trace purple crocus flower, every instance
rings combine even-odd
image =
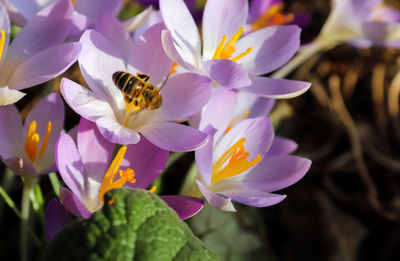
[[[2,160],[15,174],[23,176],[35,176],[49,173],[56,170],[54,158],[54,147],[57,139],[63,127],[64,121],[64,105],[61,97],[57,93],[53,93],[43,98],[38,102],[25,119],[25,123],[23,125],[21,117],[17,109],[14,105],[0,106],[0,156]]]
[[[68,0],[64,0],[51,5],[44,9],[28,22],[9,45],[10,37],[10,25],[8,16],[2,4],[0,2],[0,105],[6,105],[14,103],[21,99],[25,94],[19,90],[28,88],[38,84],[43,83],[59,75],[68,69],[77,59],[81,50],[81,43],[70,43],[62,44],[70,30],[71,24],[72,6]]]
[[[202,11],[201,9],[197,7],[197,4],[198,0],[183,0],[190,11],[196,22],[199,23],[201,22],[202,15]],[[159,0],[136,0],[143,5],[148,6],[152,6],[158,9],[159,7]]]
[[[133,46],[128,34],[117,20],[111,16],[104,14],[104,22],[99,22],[98,31],[89,30],[84,33],[80,41],[83,47],[82,54],[78,60],[84,77],[91,90],[85,88],[67,79],[63,79],[61,83],[61,91],[67,103],[79,114],[87,119],[96,123],[100,131],[110,142],[122,144],[133,144],[138,143],[142,135],[152,143],[163,149],[171,151],[184,151],[193,150],[204,145],[207,135],[198,130],[172,121],[182,120],[198,112],[209,100],[211,89],[211,81],[206,77],[193,73],[186,73],[174,75],[166,81],[173,62],[164,54],[160,39],[164,24],[158,24],[150,27]],[[167,81],[161,91],[162,103],[160,108],[152,110],[133,106],[133,102],[128,102],[124,95],[115,85],[112,79],[113,74],[118,71],[124,71],[134,75],[139,72],[149,75],[151,84],[158,87]],[[141,112],[136,114],[136,108]]]
[[[165,23],[169,31],[163,31],[162,39],[164,48],[169,57],[175,62],[187,70],[207,75],[214,80],[217,85],[232,89],[232,88],[270,98],[289,98],[297,96],[305,92],[310,87],[310,83],[306,82],[260,77],[274,70],[286,63],[295,53],[299,47],[300,41],[300,28],[294,25],[288,26],[273,26],[252,32],[241,38],[248,16],[248,0],[208,0],[205,6],[203,17],[202,32],[203,42],[200,41],[200,35],[196,25],[187,8],[182,0],[160,0],[160,9]]]
[[[57,167],[63,180],[68,188],[60,187],[60,198],[65,208],[78,217],[87,218],[93,213],[101,209],[103,202],[103,196],[107,191],[125,186],[136,188],[147,188],[159,175],[163,169],[168,157],[168,151],[156,147],[144,138],[140,139],[139,143],[121,147],[119,151],[112,161],[112,157],[115,145],[106,140],[99,132],[96,124],[81,117],[81,122],[78,128],[77,146],[69,134],[62,134],[59,139],[56,145],[56,159]],[[162,196],[166,203],[176,210],[179,216],[183,219],[188,218],[202,209],[203,203],[201,199],[184,196]],[[115,177],[118,173],[119,177]]]
[[[381,0],[333,0],[333,8],[329,17],[323,28],[319,37],[319,42],[327,42],[333,43],[345,41],[364,47],[368,47],[374,44],[392,47],[400,47],[400,11]]]
[[[200,179],[196,181],[200,191],[211,205],[226,211],[235,211],[232,200],[247,205],[258,207],[270,206],[280,202],[287,196],[271,193],[272,192],[290,186],[302,178],[308,170],[311,164],[310,160],[300,157],[288,155],[298,147],[292,140],[275,137],[269,118],[264,117],[242,120],[230,129],[215,130],[210,124],[204,129],[210,135],[208,144],[195,152],[197,165],[200,173]],[[203,117],[202,121],[209,120]]]

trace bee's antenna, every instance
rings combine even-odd
[[[168,80],[171,74],[171,72],[169,72],[167,76],[161,86],[159,90],[161,91],[164,86]]]

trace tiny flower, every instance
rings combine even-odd
[[[41,99],[30,112],[26,118],[24,124],[18,111],[14,105],[9,105],[0,107],[0,156],[5,164],[16,174],[22,176],[35,176],[48,173],[55,171],[54,148],[57,139],[63,128],[64,120],[64,106],[61,97],[56,93],[53,93]]]
[[[25,94],[19,90],[28,88],[38,84],[43,83],[59,75],[68,69],[77,59],[80,53],[81,47],[80,43],[70,43],[62,44],[70,30],[71,24],[72,7],[69,1],[62,0],[45,8],[27,23],[9,45],[10,37],[10,27],[8,15],[0,2],[0,105],[6,105],[14,103],[21,99]]]
[[[104,203],[104,194],[111,190],[125,186],[133,188],[139,188],[146,189],[160,174],[165,164],[168,157],[168,152],[155,146],[143,138],[136,144],[121,147],[113,160],[112,157],[115,145],[109,142],[100,134],[95,124],[81,117],[76,145],[72,138],[67,134],[62,134],[59,139],[56,145],[56,159],[57,167],[63,180],[69,189],[62,187],[60,189],[60,198],[65,208],[76,216],[84,218],[89,218],[91,214],[101,209]],[[203,205],[202,201],[195,198],[183,196],[162,196],[166,203],[176,210],[181,218],[186,218],[195,214],[201,209]]]
[[[280,202],[287,196],[271,193],[272,192],[290,186],[302,178],[309,169],[311,161],[305,158],[289,155],[298,146],[292,141],[275,137],[273,129],[268,118],[264,117],[260,117],[252,119],[246,119],[236,124],[230,129],[217,130],[208,125],[205,130],[210,136],[210,142],[204,147],[196,151],[196,161],[200,174],[200,179],[196,181],[199,189],[209,203],[215,207],[228,211],[236,211],[231,200],[247,205],[258,207],[270,206]]]
[[[80,41],[83,47],[82,54],[78,60],[84,77],[91,90],[85,88],[67,79],[63,79],[61,86],[61,91],[67,103],[79,114],[87,119],[96,123],[100,131],[110,142],[122,144],[133,144],[138,143],[142,135],[152,143],[163,149],[171,151],[186,151],[195,149],[205,144],[207,135],[193,128],[174,122],[188,117],[200,111],[209,99],[211,91],[211,81],[206,77],[193,73],[185,73],[168,77],[173,62],[166,56],[161,45],[160,36],[163,25],[159,23],[149,28],[133,46],[129,37],[121,24],[114,18],[106,15],[103,22],[99,22],[99,31],[89,30],[84,33]],[[162,88],[160,92],[162,102],[159,108],[151,109],[139,104],[135,104],[135,100],[119,89],[113,81],[113,75],[117,72],[124,72],[123,79],[136,77],[138,72],[150,77],[147,81],[156,89]],[[136,98],[142,98],[141,94]]]

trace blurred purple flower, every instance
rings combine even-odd
[[[72,5],[66,0],[51,5],[44,9],[28,23],[22,29],[9,46],[10,36],[10,25],[8,16],[2,4],[0,2],[0,105],[6,105],[14,103],[21,99],[25,94],[19,90],[25,89],[52,79],[67,70],[77,59],[81,50],[81,43],[70,43],[62,44],[67,36],[71,26]]]
[[[287,196],[269,193],[292,185],[302,178],[310,167],[311,161],[304,158],[290,155],[298,146],[291,140],[275,137],[273,128],[268,118],[264,117],[242,120],[230,129],[225,128],[216,130],[210,124],[204,129],[210,136],[210,143],[195,152],[197,165],[200,173],[200,179],[196,181],[200,191],[211,205],[226,211],[236,211],[231,200],[247,205],[258,207],[264,207],[276,204],[282,201]],[[202,121],[210,121],[203,117]]]
[[[55,92],[41,99],[26,117],[24,125],[18,110],[14,105],[0,106],[0,156],[2,160],[15,174],[23,176],[35,176],[52,172],[56,170],[55,165],[54,147],[57,139],[63,128],[64,120],[64,105],[60,96]]]
[[[144,138],[141,139],[139,143],[122,147],[112,161],[112,157],[115,145],[107,141],[100,133],[95,124],[81,117],[76,145],[72,138],[67,134],[62,134],[59,139],[56,145],[56,159],[57,167],[63,180],[69,188],[60,187],[60,198],[65,208],[76,216],[84,218],[89,218],[91,214],[102,208],[104,194],[109,190],[122,187],[140,188],[145,189],[157,178],[163,169],[168,157],[168,152],[153,145]],[[183,219],[188,218],[198,212],[202,208],[203,204],[202,200],[195,198],[184,196],[161,196],[178,214]],[[115,177],[116,173],[119,172],[119,177]]]
[[[112,76],[116,71],[125,71],[134,75],[138,72],[145,73],[151,77],[150,82],[155,86],[160,86],[167,76],[173,63],[164,53],[160,39],[161,31],[165,27],[161,24],[154,25],[147,30],[133,46],[129,37],[122,24],[113,17],[105,14],[97,26],[99,31],[89,30],[84,33],[80,41],[83,47],[82,54],[78,60],[84,77],[91,90],[85,88],[67,79],[63,79],[61,83],[61,91],[67,103],[79,114],[89,120],[95,122],[105,138],[114,143],[125,144],[134,144],[139,142],[141,134],[152,143],[163,149],[171,151],[184,151],[193,150],[205,144],[207,135],[193,128],[173,122],[174,121],[186,118],[198,112],[208,102],[211,91],[211,81],[206,77],[193,73],[179,74],[169,78],[161,92],[163,103],[159,109],[151,110],[145,109],[138,113],[134,113],[133,104],[126,101],[123,94],[113,83]]]
[[[202,10],[197,7],[197,4],[198,0],[183,0],[191,13],[194,19],[197,23],[200,23],[202,18]],[[136,0],[141,4],[147,6],[152,6],[158,9],[159,9],[159,0]]]

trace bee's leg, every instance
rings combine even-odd
[[[150,77],[151,76],[141,73],[137,72],[137,77],[141,79],[145,82],[149,81]]]
[[[159,89],[161,90],[159,91],[161,91],[168,80],[170,76],[171,72],[170,72],[165,79]]]

